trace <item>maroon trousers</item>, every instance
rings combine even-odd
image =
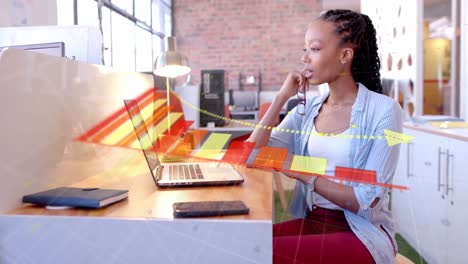
[[[278,264],[285,264],[300,263],[304,264],[317,263],[357,263],[361,264],[374,263],[373,259],[369,252],[362,242],[356,237],[350,228],[345,218],[343,211],[325,209],[317,207],[304,219],[297,219],[273,225],[273,263]]]

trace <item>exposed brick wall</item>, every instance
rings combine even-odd
[[[200,70],[207,69],[225,69],[229,83],[227,89],[239,89],[239,73],[248,74],[262,72],[262,90],[276,90],[280,88],[289,70],[302,68],[301,60],[304,37],[307,26],[320,12],[320,0],[173,0],[174,31],[177,39],[177,49],[188,56],[193,79],[196,83],[200,83]],[[256,88],[247,86],[246,90]]]

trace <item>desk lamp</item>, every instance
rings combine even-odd
[[[159,76],[166,77],[167,101],[168,109],[170,109],[170,93],[169,78],[173,78],[184,75],[190,73],[191,69],[188,66],[188,62],[187,57],[180,53],[176,51],[175,37],[171,36],[164,37],[165,50],[162,54],[158,56],[156,60],[153,68],[154,74]],[[168,115],[168,131],[170,126],[169,113]]]

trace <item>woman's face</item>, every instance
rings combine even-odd
[[[310,71],[311,73],[310,82],[317,85],[319,84],[332,82],[344,73],[345,67],[342,62],[345,61],[345,48],[340,47],[340,38],[335,32],[335,26],[333,23],[320,20],[316,20],[311,23],[305,35],[304,55],[303,55],[302,60],[304,64],[304,71]]]

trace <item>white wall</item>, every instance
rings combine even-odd
[[[413,80],[414,84],[415,96],[416,103],[415,108],[416,115],[422,114],[423,59],[422,61],[423,52],[422,31],[423,27],[422,10],[422,0],[403,0],[387,1],[361,0],[361,12],[370,17],[377,31],[378,46],[382,69],[381,70],[381,77],[396,80]]]
[[[34,26],[57,25],[57,7],[56,0],[0,0],[0,27],[27,26]]]

